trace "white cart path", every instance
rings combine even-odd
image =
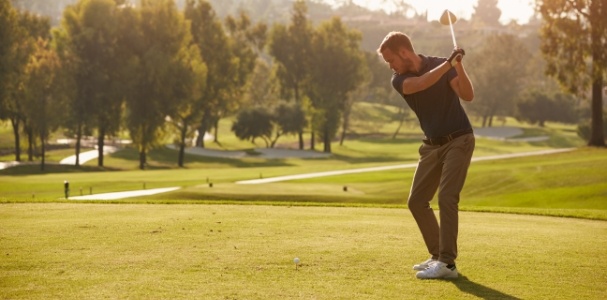
[[[262,184],[286,181],[304,179],[332,176],[360,173],[384,171],[411,168],[415,168],[418,163],[403,164],[377,167],[364,168],[345,170],[339,170],[323,172],[300,174],[250,180],[239,181],[235,184]],[[70,200],[114,200],[126,198],[152,195],[174,191],[180,189],[180,187],[171,187],[169,188],[164,188],[144,190],[139,190],[101,194],[90,195],[84,196],[70,197]],[[521,157],[545,155],[567,152],[574,150],[574,148],[556,149],[519,153],[478,157],[473,158],[471,162],[506,159]]]

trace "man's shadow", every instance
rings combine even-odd
[[[520,298],[506,294],[504,293],[480,284],[476,283],[472,281],[467,277],[460,273],[458,279],[449,280],[449,282],[453,283],[457,288],[463,292],[477,297],[483,299],[491,299],[520,300]]]

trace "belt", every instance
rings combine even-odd
[[[446,136],[434,138],[429,138],[421,140],[426,144],[429,145],[433,145],[442,146],[448,143],[456,138],[473,132],[472,128],[461,130],[452,133]]]

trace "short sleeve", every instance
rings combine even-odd
[[[407,76],[400,74],[394,74],[391,81],[392,81],[392,85],[393,87],[399,94],[404,95],[404,94],[402,89],[404,80],[408,77]]]

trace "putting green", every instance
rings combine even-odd
[[[255,299],[543,299],[602,299],[607,293],[607,270],[599,259],[607,246],[607,222],[564,218],[465,212],[460,213],[460,255],[458,262],[461,278],[451,281],[417,281],[411,265],[427,258],[419,232],[409,212],[404,209],[222,205],[148,205],[74,204],[0,204],[0,240],[2,247],[0,258],[0,298],[16,299],[150,298]],[[297,271],[293,262],[295,256],[302,260]]]

